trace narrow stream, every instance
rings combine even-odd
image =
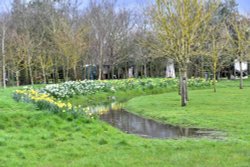
[[[132,113],[126,111],[122,109],[114,110],[110,109],[109,111],[101,115],[100,114],[100,119],[121,130],[126,133],[131,134],[135,134],[142,137],[147,138],[170,138],[191,137],[205,137],[216,138],[217,134],[217,131],[204,129],[194,128],[187,128],[176,126],[164,124],[158,122],[151,119],[146,119]]]
[[[164,124],[151,119],[147,119],[139,116],[135,114],[125,111],[122,104],[113,103],[107,106],[104,105],[91,107],[87,107],[86,110],[93,113],[97,113],[100,115],[100,119],[108,123],[114,127],[119,129],[124,132],[130,134],[134,134],[146,138],[158,138],[162,139],[167,138],[173,138],[175,139],[183,137],[190,137],[195,138],[205,137],[213,139],[224,139],[225,134],[219,131],[207,129],[194,128],[190,128],[170,125],[171,124]]]

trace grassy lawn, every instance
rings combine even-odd
[[[194,127],[210,128],[219,130],[227,132],[228,136],[228,139],[250,141],[250,96],[250,88],[246,88],[243,90],[236,88],[220,88],[218,92],[214,93],[210,90],[198,90],[190,91],[190,101],[187,107],[180,107],[180,97],[176,96],[176,93],[169,93],[157,95],[143,96],[134,98],[127,103],[126,108],[129,111],[137,113],[146,117],[153,118],[162,122],[181,125],[183,126]]]
[[[5,90],[0,89],[0,166],[51,166],[55,167],[68,166],[96,166],[100,167],[119,166],[134,166],[199,167],[245,167],[250,166],[250,107],[248,104],[250,100],[250,88],[248,87],[243,90],[236,88],[238,83],[230,82],[219,86],[218,92],[216,94],[209,90],[196,90],[190,91],[190,102],[188,107],[184,108],[179,107],[180,103],[176,92],[163,94],[137,97],[129,101],[126,106],[129,111],[137,113],[146,117],[151,117],[163,122],[168,122],[185,126],[212,128],[225,132],[227,136],[224,140],[198,139],[185,138],[178,140],[161,140],[145,139],[132,135],[125,134],[114,128],[98,120],[89,121],[82,118],[76,119],[61,116],[44,111],[37,110],[33,105],[24,103],[16,103],[11,97],[14,88],[9,88]]]

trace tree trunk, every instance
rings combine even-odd
[[[99,69],[98,76],[98,80],[102,80],[102,64],[100,62],[99,66],[98,71]]]
[[[65,79],[64,77],[65,81],[69,81],[69,71],[67,67],[65,70]]]
[[[138,78],[138,66],[139,65],[135,64],[134,71],[134,77],[137,78]]]
[[[144,66],[142,65],[140,65],[140,77],[143,77],[144,75]]]
[[[57,61],[56,58],[54,58],[53,63],[53,83],[57,83],[58,81],[58,71],[56,61]]]
[[[33,74],[32,69],[30,64],[28,67],[29,71],[30,80],[32,87],[34,85]]]
[[[6,31],[5,26],[3,26],[2,31],[2,78],[3,82],[2,80],[3,86],[3,88],[6,88],[6,71],[5,67],[6,69],[5,65],[6,67],[5,60],[5,39]]]
[[[58,83],[59,76],[58,69],[57,65],[55,63],[54,72],[54,83]]]
[[[111,79],[111,75],[112,75],[110,71],[110,67],[107,67],[107,75],[108,79]]]
[[[100,44],[100,48],[99,53],[100,54],[99,67],[98,80],[102,80],[103,66],[103,45],[101,40]]]
[[[66,81],[66,73],[65,66],[62,67],[63,76],[63,80]]]
[[[127,79],[128,77],[128,63],[126,61],[125,70],[124,79]]]
[[[120,79],[120,69],[118,65],[118,74],[117,79]]]
[[[43,79],[43,83],[46,84],[46,73],[45,68],[42,67],[42,71]]]
[[[27,85],[31,83],[28,82],[30,81],[29,76],[29,70],[28,66],[25,66],[25,81],[24,79],[25,83],[23,84]],[[26,65],[26,62],[25,63]]]
[[[179,95],[181,96],[181,91],[182,87],[181,82],[182,84],[182,79],[181,70],[179,68],[179,83],[178,87],[179,85],[178,94]]]
[[[77,69],[75,64],[73,68],[74,76],[74,80],[77,80],[78,79],[77,74]]]
[[[180,69],[180,88],[181,102],[181,106],[183,107],[187,105],[188,98],[188,94],[187,79],[187,68],[182,68],[184,69]]]
[[[114,64],[113,66],[112,64],[111,69],[111,76],[112,74],[111,78],[113,79],[116,79],[115,74]]]
[[[150,77],[155,77],[154,70],[154,63],[151,62],[150,65]]]
[[[186,81],[185,88],[186,91],[185,92],[186,101],[189,101],[188,88],[188,76],[186,71],[185,73],[185,83]]]
[[[30,84],[33,86],[34,85],[33,74],[31,64],[31,57],[30,53],[27,53],[28,59],[28,71],[30,80]]]
[[[83,78],[82,76],[83,80],[87,79],[87,67],[83,66]]]
[[[144,77],[147,77],[147,63],[145,63],[144,66]]]
[[[40,76],[39,78],[38,73],[36,69],[34,72],[34,75],[35,77],[34,84],[37,84],[40,79],[39,80]]]
[[[12,81],[12,86],[16,86],[15,81],[14,83],[15,79],[15,72],[11,71],[11,79],[13,82]]]
[[[202,56],[201,59],[201,68],[200,66],[201,70],[200,77],[203,78],[204,78],[204,61]]]
[[[216,67],[214,67],[213,72],[213,88],[214,92],[217,92],[216,87]]]
[[[183,107],[187,105],[187,77],[186,79],[187,75],[187,71],[185,70],[181,70],[181,79],[180,83],[181,87],[181,106],[183,106]]]
[[[156,71],[155,75],[157,76],[155,77],[161,77],[161,75],[162,63],[161,62],[157,62],[155,67]]]
[[[242,65],[242,61],[240,59],[239,63],[240,67],[240,89],[243,89],[243,72]]]
[[[69,67],[68,62],[69,64],[68,59],[65,59],[66,62],[64,63],[62,69],[63,67],[63,77],[64,81],[68,81],[69,79]]]
[[[16,86],[20,86],[19,75],[20,74],[18,70],[16,73]]]

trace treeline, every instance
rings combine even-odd
[[[206,2],[202,9],[200,14],[209,13],[210,20],[199,26],[199,20],[193,25],[193,29],[181,29],[174,20],[178,21],[178,17],[174,19],[164,15],[160,16],[161,12],[172,12],[162,8],[172,1],[164,0],[159,0],[143,9],[130,9],[117,5],[117,2],[112,0],[91,1],[63,0],[32,0],[27,2],[20,0],[14,0],[10,10],[2,9],[0,21],[1,31],[1,53],[0,64],[1,68],[0,73],[1,86],[12,85],[43,83],[53,82],[54,83],[70,80],[89,79],[103,79],[128,78],[130,73],[135,77],[161,77],[165,76],[166,65],[173,60],[180,74],[186,68],[185,75],[203,77],[205,71],[211,71],[215,74],[223,68],[231,64],[233,59],[242,58],[241,61],[246,60],[246,51],[248,43],[244,41],[247,34],[248,19],[240,15],[237,10],[237,4],[232,0],[226,0],[217,4],[216,10],[210,11],[211,6],[216,3],[213,1]],[[183,61],[178,57],[184,53],[170,50],[178,50],[178,45],[173,46],[175,38],[168,38],[174,35],[184,35],[183,39],[188,38],[185,34],[186,31],[198,31],[203,38],[202,42],[195,37],[188,44],[192,50],[203,51],[192,55]],[[178,0],[175,5],[181,4],[190,5],[195,4],[196,0]],[[196,19],[197,11],[189,6],[191,12],[189,16],[192,21]],[[228,49],[228,48],[245,48],[240,51],[236,49]],[[191,55],[189,52],[183,52],[187,55]],[[189,23],[182,22],[188,27]],[[161,25],[163,24],[168,25],[168,28]],[[175,33],[184,30],[178,34]]]
[[[124,78],[128,78],[128,69],[134,65],[135,76],[149,76],[164,75],[165,61],[161,59],[155,60],[149,58],[149,53],[147,49],[139,45],[140,41],[145,35],[145,27],[142,12],[136,12],[124,8],[118,7],[116,1],[89,1],[87,7],[85,1],[63,0],[59,1],[45,0],[34,0],[27,2],[19,0],[14,0],[10,11],[1,12],[1,36],[2,42],[1,65],[1,84],[13,85],[56,82],[71,80],[100,78],[98,79]],[[158,66],[162,64],[162,67]]]

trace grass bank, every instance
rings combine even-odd
[[[108,104],[114,101],[122,103],[126,102],[131,99],[135,97],[142,96],[150,95],[155,94],[161,94],[163,93],[177,91],[177,89],[175,88],[153,88],[155,89],[139,90],[128,90],[124,91],[108,92],[98,92],[92,95],[77,95],[72,98],[66,100],[64,101],[68,101],[74,105],[89,106],[97,105]]]
[[[191,100],[189,105],[186,109],[179,107],[179,98],[175,92],[161,95],[137,97],[128,102],[127,108],[132,111],[148,117],[153,117],[162,121],[171,122],[177,124],[183,124],[183,126],[195,126],[213,128],[227,132],[228,136],[225,140],[195,139],[185,138],[178,140],[158,140],[144,139],[133,135],[125,134],[114,128],[98,120],[88,121],[82,118],[74,119],[57,115],[46,111],[39,111],[31,104],[21,103],[17,103],[11,98],[12,92],[15,88],[9,88],[5,90],[0,90],[0,166],[51,166],[55,167],[70,166],[96,166],[100,167],[133,166],[138,167],[142,166],[191,167],[209,167],[213,166],[224,167],[236,167],[240,166],[245,167],[249,166],[250,158],[250,139],[249,135],[250,123],[248,119],[250,115],[247,103],[249,103],[249,87],[242,91],[235,88],[220,88],[218,94],[214,94],[209,90],[200,90],[190,91],[190,96]],[[211,103],[213,107],[210,111]],[[169,108],[174,109],[169,112]]]

